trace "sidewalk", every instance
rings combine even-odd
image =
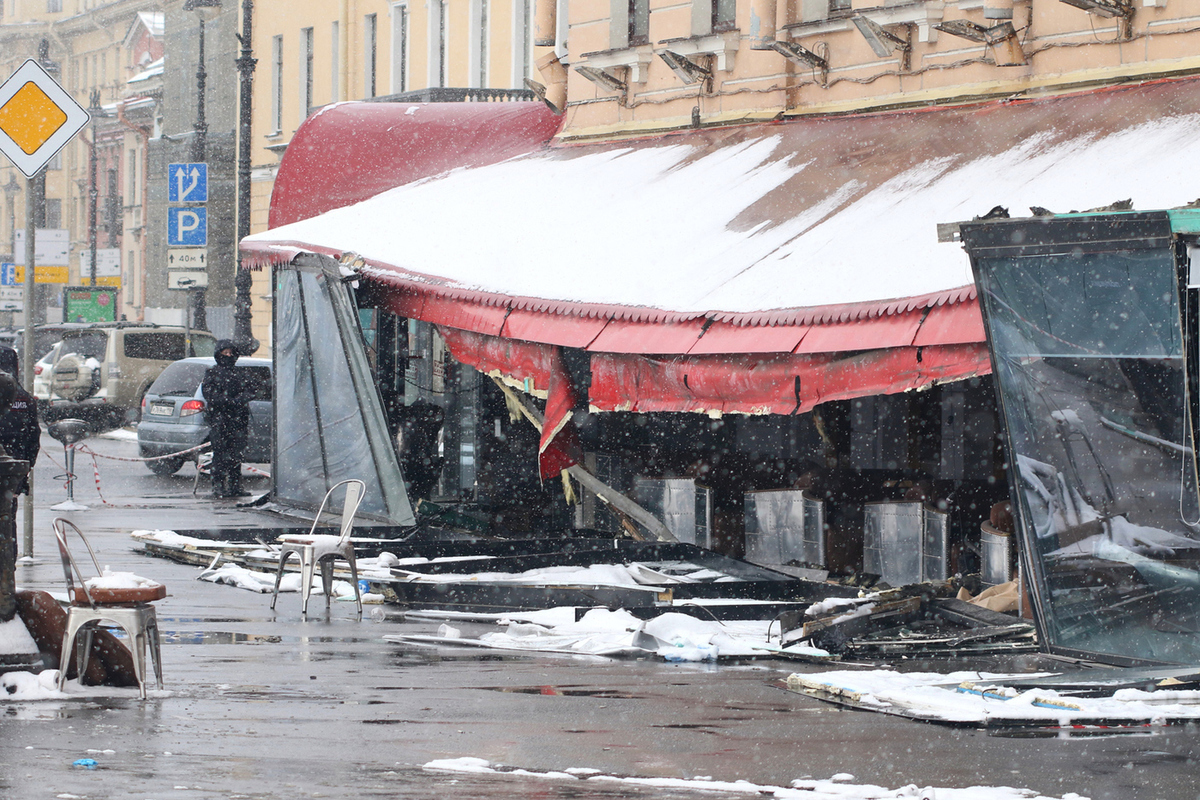
[[[276,613],[269,610],[270,596],[198,581],[199,569],[143,555],[127,534],[133,529],[243,526],[277,517],[235,509],[231,502],[191,497],[192,466],[171,478],[154,477],[140,463],[100,462],[101,486],[112,507],[99,505],[87,457],[76,465],[85,478],[75,498],[93,508],[68,515],[90,535],[104,565],[160,580],[170,595],[158,604],[166,690],[141,703],[133,690],[91,689],[83,699],[0,704],[0,794],[6,798],[130,798],[463,797],[698,797],[691,788],[655,789],[616,782],[436,772],[421,768],[434,759],[475,758],[537,772],[589,768],[612,776],[737,781],[780,787],[808,775],[820,781],[848,772],[854,785],[1027,788],[1057,799],[1070,791],[1096,798],[1195,798],[1194,763],[1200,756],[1200,733],[1190,728],[1147,729],[1143,735],[1108,738],[1013,739],[836,709],[772,686],[800,666],[771,660],[719,665],[521,655],[392,644],[384,634],[434,634],[439,623],[407,621],[396,607],[370,607],[358,622],[353,603],[335,603],[327,616],[317,596],[308,622],[301,622],[299,596],[281,594]],[[50,532],[51,505],[66,497],[49,458],[37,463],[36,564],[17,568],[18,585],[62,592],[62,575]],[[137,447],[128,441],[96,439],[89,442],[96,451],[130,457]],[[43,451],[61,463],[61,446],[46,437]],[[71,767],[81,757],[98,761],[94,771]],[[1011,792],[983,796],[1015,799]]]

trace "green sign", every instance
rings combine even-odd
[[[119,296],[119,289],[111,287],[94,286],[66,288],[64,311],[64,322],[116,322]]]

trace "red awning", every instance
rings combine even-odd
[[[274,183],[268,225],[274,228],[365,200],[390,189],[456,168],[492,164],[530,151],[552,139],[562,120],[540,102],[506,102],[502,103],[339,103],[324,107],[302,123],[289,142]]]

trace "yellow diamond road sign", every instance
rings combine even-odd
[[[6,156],[28,177],[32,177],[68,142],[89,122],[89,115],[35,60],[27,60],[11,77],[0,86],[0,151]]]

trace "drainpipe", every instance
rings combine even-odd
[[[567,98],[567,73],[566,68],[552,50],[538,59],[535,64],[546,84],[546,102],[551,105],[556,113],[561,115],[565,110]]]
[[[536,0],[535,13],[535,31],[534,46],[555,47],[557,38],[557,0]]]
[[[984,16],[985,20],[994,21],[1011,21],[1013,18],[1013,0],[984,0]]]
[[[751,0],[749,32],[750,36],[750,48],[756,50],[769,50],[776,39],[776,12],[777,0]]]
[[[138,287],[137,321],[144,321],[148,236],[148,205],[147,201],[148,193],[148,160],[144,159],[142,174],[140,203],[141,209],[141,241],[140,245],[141,255],[141,266],[138,277]],[[117,116],[119,121],[128,128],[138,134],[142,140],[142,152],[148,156],[148,146],[151,130],[149,126],[137,126],[130,122],[125,115],[125,106],[130,100],[126,100],[117,104]]]

